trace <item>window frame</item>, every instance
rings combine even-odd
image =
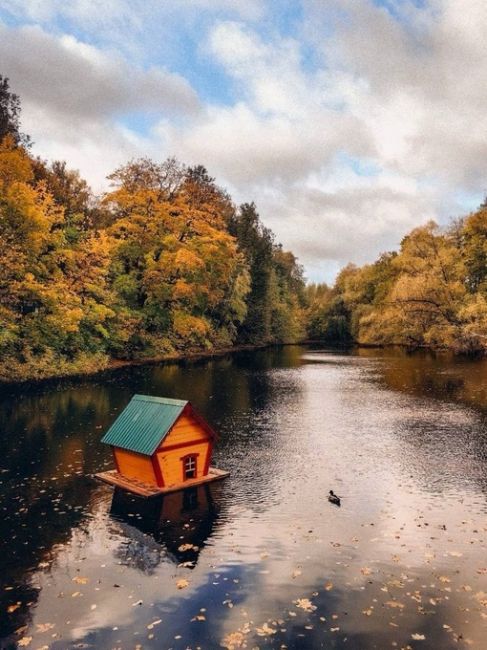
[[[198,464],[198,459],[199,453],[191,453],[181,457],[183,477],[183,481],[193,480],[197,478]],[[189,462],[194,464],[194,468],[188,469],[186,465]],[[186,473],[189,471],[193,472],[193,476],[188,477]]]

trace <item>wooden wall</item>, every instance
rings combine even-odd
[[[198,454],[197,459],[197,468],[196,478],[200,478],[205,475],[205,470],[211,445],[209,439],[197,444],[185,445],[185,446],[167,451],[162,450],[157,452],[156,461],[159,465],[163,478],[165,487],[169,487],[184,482],[182,458],[190,454]]]
[[[151,457],[139,454],[119,448],[113,448],[117,470],[123,475],[150,484],[157,484],[152,464]]]
[[[192,414],[190,410],[186,410],[180,417],[162,443],[157,452],[155,460],[158,464],[166,487],[184,482],[182,458],[190,454],[197,454],[197,469],[196,478],[200,478],[205,475],[211,447],[211,440],[208,432]]]
[[[183,412],[166,437],[159,449],[162,450],[168,447],[172,447],[178,445],[183,445],[195,441],[208,440],[209,436],[204,427],[189,413]]]

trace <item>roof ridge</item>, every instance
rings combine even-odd
[[[190,402],[187,400],[181,400],[172,398],[155,396],[139,394],[134,394],[132,398],[137,400],[144,401],[149,401],[161,403],[166,404],[181,406],[188,404]]]

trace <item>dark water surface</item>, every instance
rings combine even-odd
[[[276,648],[480,648],[487,649],[487,362],[373,351],[347,353],[290,347],[224,357],[199,363],[132,368],[84,381],[3,390],[0,400],[0,647],[157,649]],[[226,481],[151,502],[133,499],[89,478],[89,474],[113,466],[109,450],[99,443],[100,437],[135,392],[190,399],[220,434],[213,464],[232,473]],[[341,509],[327,503],[326,495],[330,487],[343,497]]]

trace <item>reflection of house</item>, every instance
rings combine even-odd
[[[149,496],[199,484],[225,477],[228,473],[209,467],[216,434],[188,401],[140,395],[135,395],[104,436],[101,441],[111,446],[116,466],[116,471],[98,473],[99,478],[143,496]]]
[[[219,507],[216,496],[208,484],[174,492],[149,500],[142,500],[116,488],[114,492],[110,513],[114,518],[123,524],[126,540],[117,553],[122,560],[130,559],[130,563],[147,572],[153,570],[162,560],[166,552],[175,563],[189,562],[188,567],[193,568],[206,541],[213,531],[218,519]]]

